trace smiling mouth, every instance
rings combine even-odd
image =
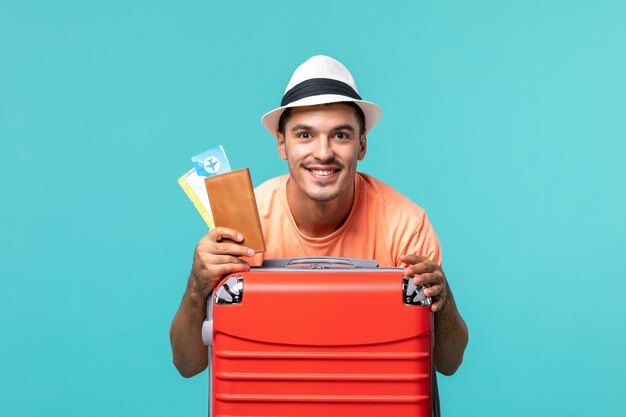
[[[328,177],[334,174],[340,170],[335,168],[331,169],[318,169],[306,168],[307,170],[317,177]]]

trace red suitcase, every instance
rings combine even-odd
[[[432,361],[433,333],[433,317],[429,307],[430,301],[410,279],[404,278],[402,268],[378,268],[375,261],[334,258],[299,258],[265,261],[263,266],[244,273],[230,275],[221,282],[207,302],[207,319],[202,327],[203,339],[209,347],[209,416],[433,416],[438,405],[432,401],[436,393]]]

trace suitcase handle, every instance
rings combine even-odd
[[[323,257],[305,257],[287,258],[267,259],[263,261],[262,266],[264,268],[306,268],[315,269],[338,268],[378,268],[378,261],[374,260],[359,259],[353,258],[329,257],[321,256]]]
[[[203,321],[203,323],[201,332],[203,343],[207,346],[211,346],[212,344],[213,328],[213,320],[208,318]]]

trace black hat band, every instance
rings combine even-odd
[[[346,96],[354,99],[361,100],[361,98],[355,90],[346,83],[334,79],[322,78],[314,78],[302,82],[293,87],[285,93],[281,101],[281,107],[304,98],[312,96],[328,94],[334,94]]]

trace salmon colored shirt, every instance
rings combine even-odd
[[[378,260],[380,266],[403,266],[399,259],[404,254],[419,254],[441,264],[441,251],[437,236],[423,209],[386,184],[366,174],[357,173],[355,177],[355,190],[354,203],[348,217],[342,226],[332,234],[319,238],[314,238],[304,235],[298,228],[289,208],[286,193],[286,186],[289,176],[285,175],[268,180],[255,189],[255,194],[267,250],[254,256],[251,261],[251,265],[260,265],[263,259],[284,258],[303,256],[331,256]]]

